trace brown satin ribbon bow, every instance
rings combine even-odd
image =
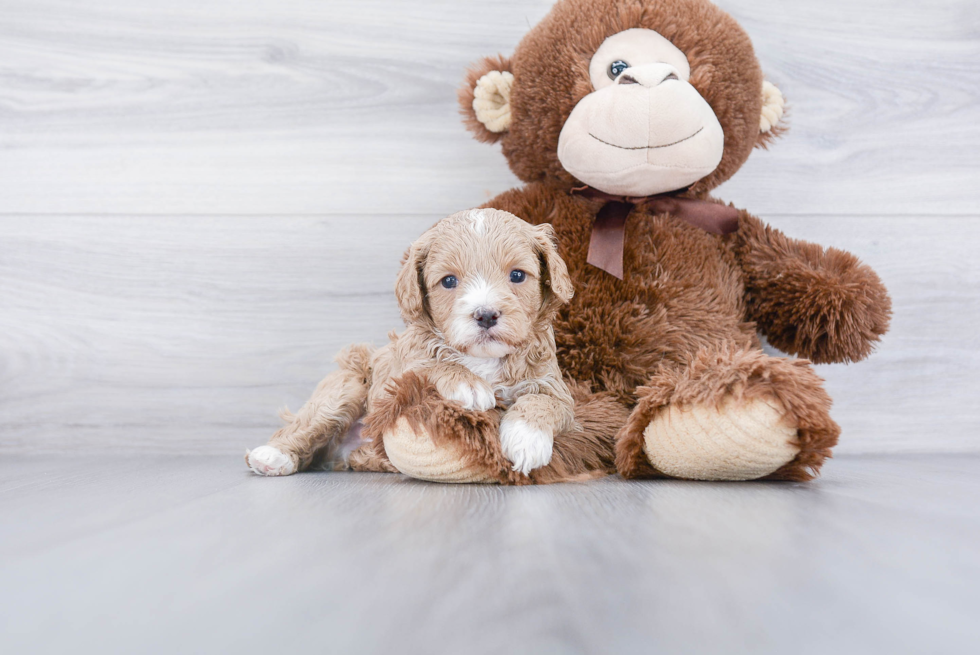
[[[623,280],[623,258],[626,220],[634,208],[638,207],[651,214],[669,214],[713,234],[730,234],[738,229],[738,210],[732,207],[708,201],[679,196],[686,190],[642,197],[615,196],[587,186],[572,189],[571,193],[592,200],[602,200],[607,201],[596,215],[592,230],[587,262]]]

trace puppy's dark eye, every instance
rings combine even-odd
[[[510,281],[513,283],[519,283],[523,282],[526,278],[526,273],[521,270],[515,270],[510,273]]]
[[[449,276],[444,277],[440,282],[443,287],[447,289],[455,289],[458,285],[458,281],[456,277],[452,275],[447,275]]]
[[[608,70],[608,74],[610,79],[614,80],[627,69],[631,66],[628,63],[622,60],[615,60],[610,66]]]

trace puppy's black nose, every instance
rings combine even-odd
[[[485,329],[489,329],[495,325],[500,317],[500,313],[498,311],[490,309],[479,309],[474,314],[474,318],[481,328]]]

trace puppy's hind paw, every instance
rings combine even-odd
[[[496,401],[493,391],[486,385],[479,386],[473,385],[464,382],[457,385],[455,389],[447,395],[447,399],[461,403],[464,409],[471,410],[486,411],[491,409],[496,406]]]
[[[500,436],[502,451],[505,457],[513,463],[513,470],[527,474],[532,470],[549,464],[552,458],[553,448],[553,437],[546,432],[532,426],[523,419],[505,415],[500,426]]]
[[[290,475],[296,472],[297,467],[294,459],[272,446],[267,445],[258,447],[250,451],[246,451],[245,460],[250,469],[257,474],[265,476],[281,476]]]

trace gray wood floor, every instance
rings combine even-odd
[[[363,652],[368,653],[600,653],[604,652],[779,653],[967,653],[980,640],[980,506],[980,456],[842,456],[813,484],[625,482],[616,477],[584,484],[529,488],[436,485],[385,474],[308,473],[282,479],[258,478],[227,457],[7,457],[0,483],[0,632],[5,653]]]

